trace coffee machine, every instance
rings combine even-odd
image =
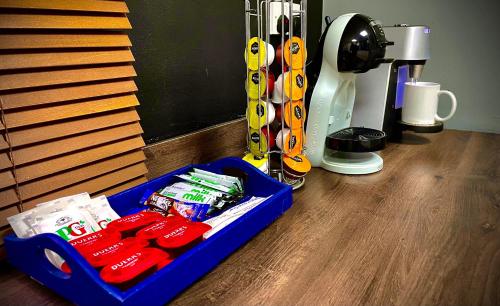
[[[383,159],[374,152],[379,151],[385,147],[385,133],[379,130],[373,129],[351,127],[351,120],[355,98],[355,80],[357,75],[378,67],[381,64],[389,61],[385,58],[386,46],[392,44],[386,38],[381,26],[368,16],[357,14],[345,14],[332,21],[329,17],[326,18],[327,26],[321,38],[317,54],[309,65],[307,70],[310,87],[306,96],[306,105],[308,105],[308,114],[306,132],[306,154],[314,167],[321,167],[329,171],[346,174],[364,174],[376,172],[383,168]]]
[[[386,57],[394,59],[392,62],[381,64],[377,69],[373,69],[364,74],[359,76],[356,85],[356,96],[352,118],[352,124],[375,129],[383,130],[387,135],[390,141],[398,141],[402,138],[402,130],[411,130],[421,133],[439,132],[443,129],[443,125],[440,121],[432,125],[421,126],[408,124],[401,121],[401,113],[402,109],[405,83],[409,81],[419,81],[425,64],[430,57],[430,28],[426,26],[411,26],[404,24],[398,24],[393,26],[382,27],[387,39],[393,41],[394,45],[387,48]]]

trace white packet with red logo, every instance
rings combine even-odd
[[[60,198],[46,202],[37,204],[36,203],[36,207],[42,207],[47,205],[60,204],[66,204],[70,202],[76,203],[75,202],[81,203],[79,202],[85,202],[91,199],[89,193],[85,192],[86,193],[82,193],[69,196]]]
[[[88,193],[83,193],[81,194],[55,200],[36,207],[37,213],[44,214],[73,208],[90,213],[91,217],[99,226],[94,230],[104,229],[108,223],[121,217],[111,208],[105,196],[101,196],[91,199],[88,195]],[[28,223],[31,221],[27,219]]]
[[[67,241],[77,238],[96,231],[100,229],[99,227],[90,214],[86,211],[79,210],[75,208],[69,208],[63,210],[43,215],[36,216],[33,224],[33,228],[36,234],[47,233],[55,233]]]
[[[108,223],[112,221],[121,218],[111,207],[105,195],[93,198],[86,202],[76,206],[80,209],[83,209],[88,211],[100,229],[105,229]]]
[[[35,235],[35,233],[31,226],[28,225],[24,220],[24,219],[32,214],[32,213],[31,209],[30,211],[26,211],[13,216],[7,217],[7,220],[11,226],[17,237],[22,238],[27,238]]]
[[[47,214],[37,216],[34,218],[33,229],[36,234],[49,233],[53,233],[58,235],[65,240],[69,241],[97,231],[99,228],[90,214],[86,211],[82,211],[75,208],[71,208]],[[45,251],[46,255],[50,262],[60,269],[65,260],[58,255],[58,254],[48,250]]]
[[[52,213],[65,210],[70,205],[74,205],[74,203],[83,203],[89,201],[90,197],[88,193],[82,193],[74,195],[61,198],[38,204],[32,209],[22,213],[23,215],[22,219],[25,224],[29,228],[33,229],[27,237],[33,236],[34,229],[33,228],[35,223],[35,218]]]
[[[42,215],[64,210],[69,202],[82,202],[90,200],[90,197],[88,193],[83,193],[74,195],[57,199],[42,203],[36,205],[36,207],[13,216],[7,218],[8,221],[18,238],[27,238],[36,235],[32,225],[34,224],[36,217]]]

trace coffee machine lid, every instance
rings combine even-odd
[[[380,64],[386,62],[385,58],[386,46],[393,44],[387,40],[381,25],[376,23],[372,18],[361,14],[356,14],[350,19],[345,28],[340,41],[338,54],[337,65],[339,72],[345,72],[364,73],[371,69],[377,68]]]

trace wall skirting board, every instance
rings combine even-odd
[[[146,157],[146,165],[149,171],[147,176],[149,180],[188,164],[203,163],[215,160],[222,157],[229,156],[243,156],[246,146],[246,120],[243,118],[224,123],[185,135],[146,146],[144,150]]]

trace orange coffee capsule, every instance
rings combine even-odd
[[[288,128],[283,128],[278,134],[276,138],[276,145],[287,155],[291,156],[295,156],[302,153],[303,146],[303,133],[302,129],[295,129],[291,130]]]
[[[302,70],[293,70],[284,74],[284,84],[285,94],[292,100],[301,100],[307,88],[308,84],[307,79]],[[291,77],[291,82],[290,80]]]
[[[297,100],[299,101],[294,101],[285,103],[284,108],[284,120],[287,126],[294,129],[301,129],[306,119],[306,111],[304,107],[302,100]]]
[[[284,57],[286,64],[294,70],[299,69],[303,69],[305,62],[307,58],[307,51],[304,42],[301,38],[295,36],[285,42],[284,53]]]
[[[293,157],[287,156],[286,155],[283,157],[284,173],[288,178],[294,179],[298,179],[306,175],[311,169],[311,163],[305,155],[297,155]]]

